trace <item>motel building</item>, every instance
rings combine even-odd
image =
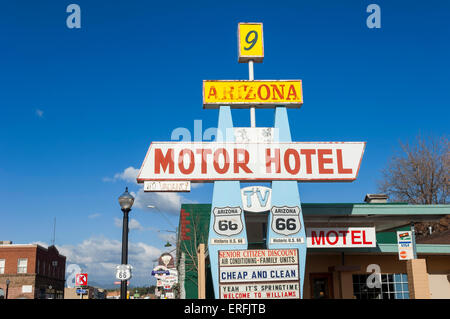
[[[413,205],[405,203],[389,203],[385,195],[367,194],[363,203],[305,203],[301,205],[307,237],[307,252],[303,290],[303,298],[308,299],[326,298],[335,299],[450,299],[450,240],[449,231],[433,234],[431,229],[428,236],[418,236],[415,247],[416,258],[408,259],[404,251],[399,250],[398,235],[403,231],[407,232],[419,223],[437,223],[450,213],[450,205]],[[201,243],[207,244],[211,210],[211,204],[182,204],[178,238],[177,266],[180,276],[180,299],[198,299],[196,248]],[[257,213],[247,211],[243,204],[245,224],[247,232],[248,249],[267,249],[266,239],[269,210]],[[210,263],[206,252],[206,298],[214,298]],[[231,292],[224,295],[228,299],[244,299],[249,297],[244,294],[235,294]],[[287,296],[281,287],[279,292],[273,291],[269,298],[283,298]],[[379,278],[379,285],[374,278]]]

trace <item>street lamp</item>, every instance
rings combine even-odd
[[[8,293],[10,281],[8,278],[6,281],[6,290],[5,299],[8,299]]]
[[[128,191],[128,186],[125,191],[118,199],[123,213],[123,220],[122,243],[122,251],[121,264],[125,265],[128,264],[128,216],[132,206],[134,202],[134,198]],[[121,280],[121,286],[120,299],[126,299],[127,295],[127,281]]]

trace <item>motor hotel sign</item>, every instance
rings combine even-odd
[[[248,180],[270,181],[277,180],[315,181],[353,181],[357,177],[365,146],[365,142],[291,142],[269,143],[248,143],[247,144],[214,142],[153,142],[150,146],[137,178],[137,182],[152,181],[185,181]]]
[[[203,80],[203,104],[204,108],[217,108],[221,105],[229,105],[233,108],[248,108],[249,106],[274,107],[278,105],[282,105],[287,107],[298,108],[303,104],[302,80],[278,80],[274,81],[264,80],[257,80],[253,81],[243,80],[236,81],[226,80]]]
[[[219,271],[220,297],[223,299],[265,299],[288,298],[300,298],[299,289],[299,266],[298,249],[266,249],[262,250],[227,250],[219,251]]]

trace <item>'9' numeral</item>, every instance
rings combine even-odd
[[[248,32],[245,39],[246,43],[250,44],[249,48],[244,46],[245,51],[246,50],[249,50],[253,48],[256,43],[258,38],[258,34],[255,30]],[[252,34],[255,34],[254,35],[251,41],[250,39],[249,41],[251,33]]]

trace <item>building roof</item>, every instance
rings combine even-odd
[[[450,245],[450,229],[446,231],[440,233],[436,233],[429,236],[420,238],[415,242],[422,244],[445,244]]]
[[[306,227],[345,227],[358,226],[375,227],[377,232],[377,243],[395,246],[380,246],[376,248],[380,252],[388,252],[393,249],[397,250],[395,230],[409,230],[412,223],[429,222],[435,222],[440,220],[444,216],[450,214],[450,205],[415,205],[403,203],[378,203],[374,204],[364,203],[303,203],[301,206]],[[192,214],[188,217],[191,224],[186,226],[190,231],[192,227],[192,215],[196,215],[207,228],[200,231],[203,237],[207,238],[209,229],[208,229],[211,210],[211,204],[182,204],[182,209]],[[435,239],[429,238],[417,242],[427,246],[422,246],[423,252],[429,251],[435,253],[438,248],[444,253],[450,252],[448,235],[439,236],[436,234]],[[434,249],[430,250],[430,246],[441,246]]]

